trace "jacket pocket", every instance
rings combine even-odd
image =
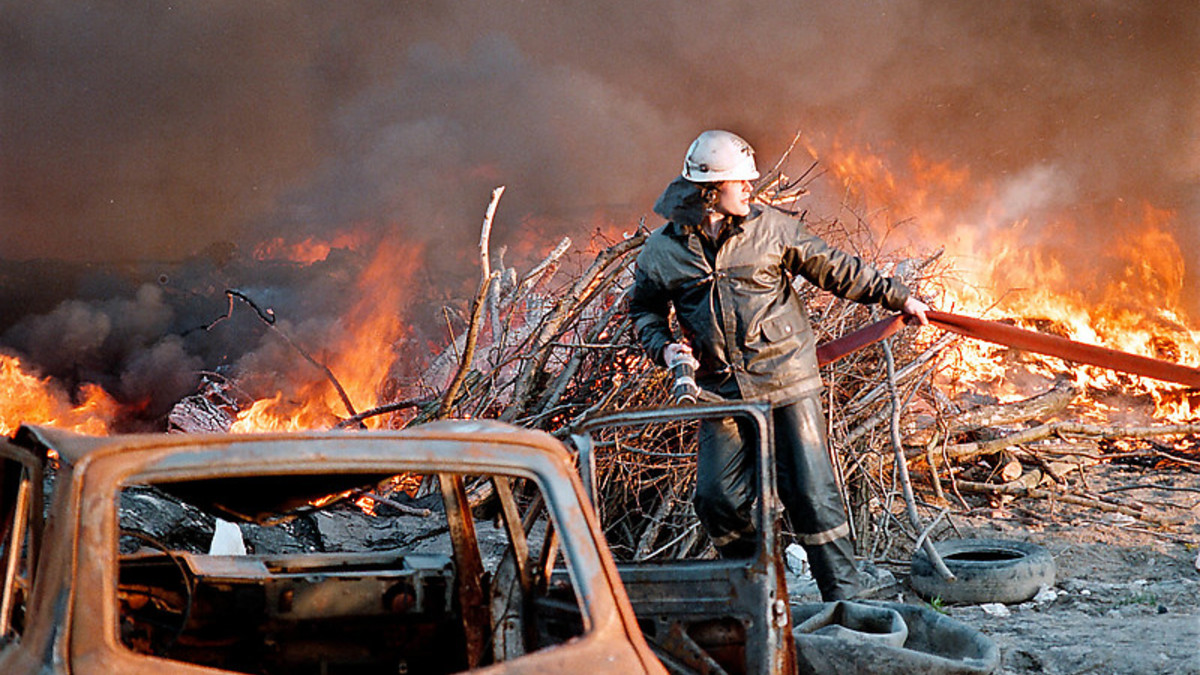
[[[777,342],[794,336],[797,332],[798,328],[789,316],[788,315],[778,316],[763,322],[761,326],[762,337],[768,342]]]

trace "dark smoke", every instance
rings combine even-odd
[[[1052,242],[1064,232],[1040,229],[1051,213],[1077,212],[1094,218],[1078,234],[1097,250],[1125,224],[1101,219],[1118,200],[1141,200],[1179,212],[1173,227],[1186,259],[1189,288],[1200,282],[1197,242],[1200,103],[1200,7],[1193,3],[872,1],[598,3],[580,0],[400,2],[365,0],[355,2],[214,0],[162,3],[62,0],[2,0],[0,12],[0,257],[121,264],[184,260],[232,243],[242,256],[269,237],[327,236],[352,226],[427,245],[424,281],[456,289],[474,277],[472,248],[490,189],[507,184],[493,239],[498,244],[540,237],[548,248],[564,232],[583,240],[597,218],[633,225],[676,171],[687,143],[703,128],[725,127],[747,136],[767,162],[780,153],[798,128],[818,149],[837,137],[902,162],[912,153],[970,168],[972,178],[999,186],[1015,219],[1028,219],[1028,239]],[[155,379],[178,391],[187,385],[153,373],[228,357],[228,348],[176,337],[203,312],[181,292],[161,302],[123,285],[122,301],[64,282],[61,293],[5,288],[3,320],[11,326],[1,344],[30,353],[50,371],[111,378],[128,397],[141,396]],[[338,303],[296,306],[297,318],[317,320]],[[1193,317],[1200,315],[1200,293],[1188,295]]]
[[[137,290],[133,300],[117,299],[92,303],[69,299],[47,314],[27,317],[4,334],[5,344],[32,359],[44,373],[70,385],[90,382],[102,384],[106,390],[151,417],[163,414],[172,402],[191,392],[196,384],[196,372],[204,365],[199,357],[186,352],[179,336],[167,334],[173,320],[173,309],[166,304],[161,288],[147,285]]]
[[[799,127],[817,141],[837,133],[903,157],[913,150],[968,166],[981,178],[1018,174],[1035,165],[1055,165],[1077,182],[1083,201],[1138,194],[1174,206],[1192,194],[1198,168],[1195,127],[1200,10],[1189,3],[968,3],[928,0],[893,2],[682,3],[502,2],[218,2],[140,3],[50,0],[37,3],[5,2],[0,32],[4,148],[2,187],[5,258],[141,259],[182,257],[223,239],[253,246],[269,232],[320,233],[361,221],[450,240],[472,232],[491,186],[510,185],[503,216],[511,235],[525,217],[550,218],[577,229],[600,207],[624,216],[645,212],[697,130],[718,125],[737,129],[773,158]]]

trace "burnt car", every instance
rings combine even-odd
[[[551,436],[493,422],[439,422],[400,432],[325,433],[240,436],[155,435],[88,437],[28,426],[0,446],[0,673],[342,673],[565,672],[666,673],[644,639],[568,452]],[[354,495],[370,494],[391,479],[424,475],[429,497],[416,508],[373,519],[413,519],[413,526],[386,547],[355,550],[347,546],[265,546],[264,541],[296,541],[295,530],[335,503],[351,509]],[[252,545],[246,554],[196,546],[145,528],[136,503],[180,507],[198,530],[234,522]],[[482,491],[491,496],[481,506],[471,495]]]
[[[758,493],[768,498],[755,500],[752,516],[759,534],[754,554],[745,558],[720,558],[711,550],[704,556],[647,560],[619,559],[616,565],[644,634],[665,665],[674,673],[717,673],[763,675],[783,675],[798,672],[785,567],[780,554],[781,505],[776,497],[772,422],[768,407],[758,403],[735,401],[663,408],[618,411],[588,418],[572,431],[571,441],[578,451],[580,471],[590,499],[597,501],[597,452],[604,438],[611,445],[615,438],[606,432],[617,432],[622,446],[635,446],[647,427],[708,418],[736,417],[747,420],[754,432],[760,470],[756,472]],[[613,521],[621,514],[602,514]],[[570,583],[564,574],[559,582]]]

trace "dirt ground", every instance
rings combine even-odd
[[[1055,599],[1006,607],[1008,616],[992,615],[979,606],[948,606],[944,612],[993,638],[1002,651],[1003,674],[1095,675],[1144,673],[1163,674],[1200,674],[1200,573],[1197,569],[1200,537],[1200,474],[1178,469],[1168,470],[1113,466],[1088,468],[1089,491],[1119,497],[1150,512],[1178,520],[1166,529],[1122,515],[1040,499],[1021,498],[996,508],[984,506],[952,521],[963,536],[1020,539],[1046,546],[1056,561]],[[909,602],[922,601],[905,586],[904,599]],[[902,581],[908,569],[891,567]]]

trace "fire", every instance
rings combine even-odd
[[[1000,320],[1084,342],[1193,366],[1200,366],[1200,332],[1185,309],[1185,257],[1173,234],[1177,213],[1146,202],[1081,207],[1062,195],[1070,192],[1051,169],[1037,168],[1005,185],[973,180],[969,169],[911,154],[906,163],[894,170],[883,157],[868,150],[847,149],[836,144],[822,161],[842,183],[847,194],[874,208],[885,206],[889,215],[913,220],[905,229],[886,222],[888,236],[902,235],[927,250],[943,244],[955,279],[940,279],[933,305],[940,309]],[[1075,368],[1049,357],[1012,353],[988,344],[963,339],[956,345],[957,363],[945,371],[956,375],[949,388],[987,389],[1004,401],[1030,395],[1030,388],[1067,371],[1075,373],[1077,384],[1094,390],[1149,395],[1156,403],[1155,418],[1175,421],[1187,419],[1199,402],[1176,386],[1093,367]]]
[[[357,413],[377,405],[391,366],[396,357],[395,346],[405,335],[405,326],[402,312],[407,292],[422,252],[421,246],[392,242],[374,242],[375,252],[361,277],[356,281],[357,292],[341,321],[339,328],[317,358],[336,378]],[[300,361],[297,368],[303,368],[308,380],[255,402],[239,414],[231,430],[237,433],[315,429],[328,429],[350,415],[342,397],[325,373],[310,364]],[[383,425],[382,418],[375,417],[364,421],[370,429]],[[302,342],[304,336],[297,336],[297,341]]]
[[[4,406],[0,408],[0,434],[10,435],[22,424],[38,424],[64,428],[87,434],[100,435],[106,434],[120,406],[98,385],[84,384],[79,391],[80,404],[72,403],[70,396],[48,378],[40,378],[26,371],[17,357],[0,354],[0,400],[4,400]]]
[[[350,228],[327,239],[312,237],[296,242],[290,242],[280,236],[260,243],[254,250],[254,257],[258,260],[285,260],[298,263],[308,264],[325,260],[334,249],[346,249],[357,250],[367,244],[367,235],[365,229]]]
[[[278,392],[273,397],[257,400],[248,408],[240,412],[231,429],[235,433],[270,432],[282,432],[308,430],[331,426],[337,419],[336,413],[322,395],[315,395],[307,401],[300,401],[292,399],[285,400],[283,392]]]
[[[406,336],[403,312],[422,253],[420,245],[372,241],[368,250],[374,252],[356,282],[356,291],[346,297],[346,309],[333,328],[323,323],[315,329],[304,323],[305,317],[283,317],[277,326],[276,347],[294,358],[288,372],[273,372],[268,375],[278,387],[238,413],[232,432],[287,431],[329,429],[352,414],[377,406],[396,356],[395,345]],[[53,425],[99,436],[109,433],[124,408],[98,384],[84,383],[72,394],[55,381],[33,374],[14,356],[0,355],[0,433],[9,435],[22,423]],[[294,263],[325,259],[331,250],[356,246],[367,247],[356,229],[321,241],[310,239],[292,245],[276,240],[259,248],[260,257],[285,258]],[[286,342],[290,341],[308,353],[319,365],[308,362]],[[376,417],[365,420],[367,427],[383,426],[385,418]],[[335,377],[342,391],[334,387],[325,369]]]

